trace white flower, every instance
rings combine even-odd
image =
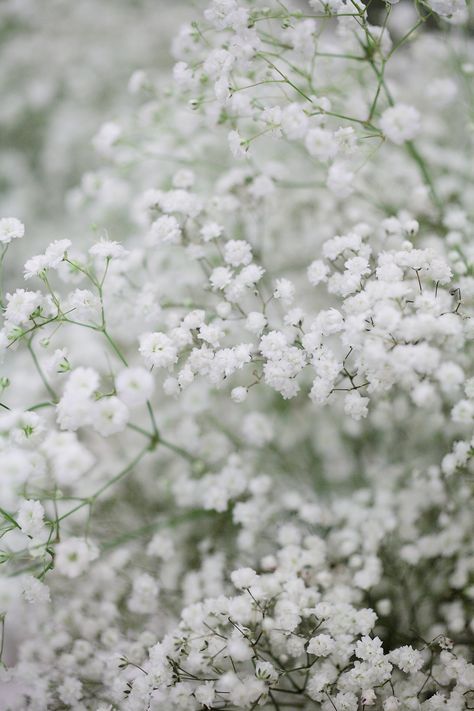
[[[239,273],[237,278],[239,283],[243,285],[248,287],[252,286],[258,282],[263,276],[265,270],[261,266],[254,264],[250,264],[244,267]]]
[[[4,244],[8,244],[14,239],[18,239],[23,237],[25,232],[25,228],[22,222],[16,218],[10,217],[12,218],[0,218],[0,243]]]
[[[65,373],[71,369],[71,367],[68,359],[69,353],[66,347],[60,349],[56,349],[53,354],[46,362],[44,367],[45,373],[51,376],[58,373]]]
[[[306,135],[305,142],[306,147],[310,155],[324,161],[334,158],[338,151],[338,145],[332,132],[318,127],[310,129]]]
[[[128,408],[120,399],[114,396],[102,398],[93,404],[91,416],[91,423],[95,430],[104,437],[123,431],[126,426],[130,416]]]
[[[422,653],[408,645],[406,646],[400,647],[394,650],[388,655],[391,662],[400,668],[404,673],[415,672],[422,668],[424,662]]]
[[[237,403],[241,403],[245,401],[247,398],[248,392],[247,388],[243,387],[239,387],[233,388],[231,392],[231,397],[233,401]]]
[[[275,280],[275,281],[273,294],[274,298],[281,300],[284,304],[291,304],[294,298],[295,291],[295,287],[293,283],[287,279],[283,278]]]
[[[371,706],[375,704],[377,699],[375,691],[372,689],[367,689],[363,691],[362,690],[361,699],[361,703],[366,706]]]
[[[139,351],[148,365],[158,368],[166,368],[176,363],[178,357],[178,353],[177,349],[170,338],[165,334],[158,331],[153,333],[147,333],[140,336],[140,340]]]
[[[300,104],[293,103],[285,107],[282,112],[281,119],[281,127],[286,136],[291,140],[302,139],[306,134],[308,129],[309,123],[308,117]]]
[[[83,319],[87,321],[94,320],[98,320],[100,312],[100,298],[90,290],[82,289],[76,289],[70,294],[65,305],[68,311],[70,308],[72,312],[72,318],[79,320]]]
[[[145,71],[140,69],[134,71],[130,77],[128,84],[128,89],[131,94],[136,94],[143,90],[147,85],[149,80]]]
[[[256,662],[255,669],[255,676],[258,678],[273,684],[278,680],[278,673],[273,664],[267,661],[260,661],[262,660]]]
[[[17,518],[17,523],[25,534],[34,538],[40,535],[44,529],[44,516],[45,512],[43,507],[39,501],[33,500],[24,500],[20,507]]]
[[[243,662],[252,658],[253,654],[252,648],[248,641],[244,638],[240,632],[235,632],[227,642],[227,655],[235,662]]]
[[[451,415],[453,422],[467,425],[471,424],[474,420],[474,401],[470,400],[462,399],[454,406],[452,410]]]
[[[68,249],[71,245],[71,241],[66,239],[54,241],[49,245],[44,254],[36,256],[28,260],[25,264],[24,277],[28,279],[34,276],[37,276],[47,269],[54,269],[61,263]]]
[[[354,173],[351,171],[346,163],[340,161],[336,161],[331,166],[328,172],[327,186],[331,192],[341,199],[347,198],[353,191]]]
[[[74,706],[83,696],[83,690],[82,683],[78,679],[68,676],[58,688],[58,694],[61,701],[68,706]]]
[[[233,272],[226,267],[216,267],[210,275],[209,280],[213,288],[221,290],[228,286],[232,280]]]
[[[248,313],[245,325],[246,329],[252,333],[259,334],[264,330],[267,320],[263,313],[255,311]]]
[[[22,446],[26,446],[36,444],[41,440],[44,434],[45,424],[42,418],[36,412],[17,410],[12,409],[0,414],[0,435],[9,436],[11,441]]]
[[[72,537],[57,544],[55,548],[55,567],[59,573],[70,578],[76,578],[88,569],[90,563],[98,557],[99,552],[96,546],[92,543],[82,538]]]
[[[150,244],[155,245],[161,243],[179,244],[181,238],[181,229],[177,219],[173,216],[167,215],[163,215],[153,222],[150,228],[149,239]]]
[[[26,601],[31,604],[43,604],[50,601],[50,590],[48,586],[36,578],[30,575],[23,576],[21,581],[22,587],[22,594]]]
[[[120,126],[113,122],[107,122],[102,125],[93,139],[93,145],[96,151],[104,155],[109,155],[111,151],[110,149],[116,144],[122,132]]]
[[[397,145],[401,145],[403,142],[412,140],[419,132],[421,127],[420,122],[420,113],[413,107],[400,103],[385,110],[380,120],[380,125],[381,129],[388,139]]]
[[[224,338],[225,332],[222,327],[221,322],[216,319],[210,324],[202,324],[199,329],[198,338],[210,344],[215,348],[219,347],[220,343],[220,339]]]
[[[327,278],[330,270],[326,263],[321,260],[314,260],[310,265],[307,270],[307,274],[309,282],[313,286],[317,286],[319,283],[327,281]]]
[[[213,682],[205,682],[205,683],[197,687],[194,693],[196,700],[201,704],[208,708],[211,708],[216,697],[215,687]]]
[[[337,309],[331,308],[331,309],[320,311],[315,321],[312,325],[311,329],[325,336],[331,335],[339,332],[343,329],[344,321],[342,314]]]
[[[234,267],[249,264],[252,260],[252,254],[250,244],[243,240],[230,240],[225,244],[224,251],[224,258],[227,263]]]
[[[234,158],[238,159],[242,159],[247,157],[248,151],[248,146],[244,140],[236,130],[234,130],[228,133],[228,139],[229,147]]]
[[[159,591],[159,587],[155,579],[150,575],[144,573],[137,576],[133,581],[132,593],[128,601],[128,609],[135,613],[144,614],[153,612],[156,608],[158,595]]]
[[[24,267],[24,277],[26,280],[31,278],[35,276],[38,276],[48,268],[48,261],[45,255],[38,255],[27,260]]]
[[[237,589],[244,589],[249,588],[257,583],[258,579],[258,575],[253,569],[249,568],[241,568],[236,570],[231,573],[231,578],[232,582]]]
[[[124,258],[129,253],[117,242],[103,239],[93,245],[89,250],[89,254],[92,256],[104,259],[113,259]]]
[[[336,644],[335,640],[330,636],[326,634],[319,634],[311,639],[307,647],[307,652],[314,655],[318,657],[326,657],[334,651]]]
[[[219,238],[223,231],[223,227],[215,222],[208,222],[203,225],[200,231],[200,235],[204,243]]]
[[[273,438],[273,428],[267,416],[261,413],[254,412],[245,416],[242,426],[243,433],[249,443],[257,447],[262,446]]]
[[[166,561],[173,559],[176,553],[174,540],[173,540],[171,532],[159,532],[154,535],[147,548],[147,555],[156,557]]]
[[[166,213],[180,213],[192,217],[197,217],[202,210],[203,206],[200,197],[194,193],[181,189],[177,189],[159,193],[158,204],[162,211]]]
[[[13,294],[7,293],[6,298],[7,302],[7,306],[5,310],[5,319],[12,324],[18,325],[28,321],[32,314],[43,309],[44,303],[44,298],[40,292],[27,291],[23,289],[17,289]]]
[[[466,4],[464,0],[430,0],[430,5],[436,13],[444,17],[452,18],[456,21],[462,22],[466,15]]]
[[[118,397],[129,407],[134,407],[145,403],[152,395],[154,388],[154,380],[152,376],[145,368],[138,367],[128,368],[120,371],[115,380],[115,384]]]
[[[99,387],[99,374],[92,368],[79,367],[71,371],[64,390],[64,394],[67,396],[73,396],[79,398],[86,398],[92,395]]]
[[[248,16],[248,11],[238,6],[236,0],[212,0],[211,4],[204,12],[205,18],[218,29],[222,29],[230,27],[237,30],[246,25]]]
[[[360,659],[373,662],[380,659],[383,655],[382,644],[381,640],[377,637],[373,638],[366,636],[357,642],[355,652],[356,656]]]
[[[355,420],[358,420],[367,416],[368,412],[368,408],[369,398],[361,396],[357,390],[352,390],[345,396],[344,405],[344,412]]]

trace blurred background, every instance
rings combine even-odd
[[[48,231],[48,241],[68,236],[65,197],[84,171],[93,169],[98,163],[91,140],[103,122],[122,116],[134,106],[126,87],[133,71],[152,67],[154,72],[166,71],[172,63],[169,48],[173,36],[181,23],[193,10],[193,3],[180,0],[85,0],[1,0],[0,5],[0,173],[0,216],[18,216],[27,226],[27,237],[20,249],[32,254],[32,242],[43,242],[40,235]]]

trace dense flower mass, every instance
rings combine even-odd
[[[186,10],[189,16],[172,41],[172,77],[153,66],[134,71],[119,101],[108,114],[104,105],[92,142],[99,160],[65,196],[72,233],[53,227],[47,240],[36,238],[28,216],[8,210],[0,220],[0,259],[6,273],[0,295],[3,319],[0,334],[0,538],[0,691],[7,711],[209,711],[246,709],[324,711],[463,711],[474,708],[474,257],[473,102],[474,50],[471,9],[463,0],[363,3],[353,0],[211,0],[210,5]],[[159,11],[143,2],[141,32],[151,41],[146,19]],[[16,270],[20,246],[29,251],[23,269]]]

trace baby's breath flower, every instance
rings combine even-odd
[[[314,708],[323,711],[437,711],[474,709],[473,598],[474,255],[469,122],[472,45],[464,0],[431,0],[415,13],[409,4],[370,6],[336,0],[287,4],[274,0],[210,0],[202,15],[183,7],[186,22],[172,43],[172,83],[152,66],[175,7],[105,1],[99,52],[90,52],[90,0],[68,14],[67,53],[62,47],[59,75],[50,44],[47,82],[41,61],[21,84],[25,2],[7,3],[3,32],[6,93],[0,122],[13,146],[2,162],[5,201],[19,201],[33,240],[39,240],[54,200],[65,198],[58,186],[76,185],[66,199],[74,237],[27,251],[24,278],[38,277],[35,291],[19,288],[14,244],[25,230],[17,218],[0,219],[3,272],[0,393],[0,565],[0,658],[18,660],[2,672],[17,711],[115,711]],[[94,124],[97,166],[77,180],[75,131],[89,133]],[[52,48],[64,34],[44,2],[40,13],[28,13],[37,56],[42,56],[40,24],[48,25]],[[121,65],[148,66],[134,74],[117,104],[108,83]],[[105,100],[112,120],[91,110]],[[115,42],[111,57],[106,37],[109,26]],[[80,63],[68,55],[80,43]]]
[[[403,104],[398,104],[387,109],[382,115],[380,122],[381,128],[387,138],[396,144],[401,144],[405,141],[411,140],[420,132],[420,116],[418,112],[414,107]]]
[[[9,218],[5,217],[0,219],[0,242],[3,244],[8,244],[14,239],[18,239],[24,237],[25,229],[23,223],[16,218],[11,217]]]

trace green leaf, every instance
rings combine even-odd
[[[11,523],[17,528],[21,530],[21,528],[14,518],[7,512],[3,509],[0,506],[0,513],[5,519]]]

